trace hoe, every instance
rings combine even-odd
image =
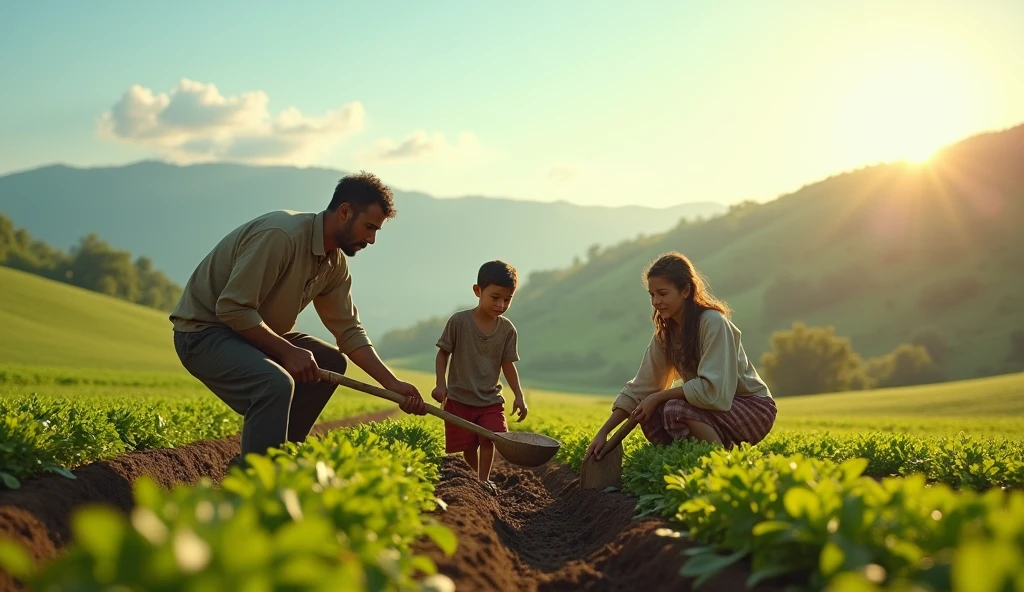
[[[600,461],[588,456],[581,465],[580,477],[581,489],[603,489],[609,487],[621,487],[621,480],[623,453],[620,443],[638,424],[634,419],[628,419],[614,434],[609,437],[599,454]]]
[[[426,413],[460,426],[492,441],[496,449],[506,461],[519,466],[536,467],[545,464],[557,453],[560,447],[559,441],[540,434],[515,431],[496,433],[455,416],[436,406],[426,403]],[[320,376],[322,380],[357,390],[401,404],[406,397],[392,391],[363,383],[334,372],[321,369]]]

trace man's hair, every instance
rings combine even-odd
[[[500,260],[495,260],[484,263],[478,271],[477,286],[482,290],[486,289],[489,285],[497,285],[515,290],[518,282],[518,277],[516,269],[510,265]]]
[[[337,211],[343,203],[348,203],[358,213],[363,211],[372,204],[378,204],[387,218],[394,218],[397,213],[394,204],[392,191],[385,185],[372,173],[362,171],[358,174],[348,175],[339,180],[328,208],[332,212]]]

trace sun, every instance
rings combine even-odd
[[[915,149],[908,149],[904,158],[908,162],[916,164],[922,164],[928,162],[931,158],[938,150],[940,146],[922,146]]]
[[[976,104],[969,74],[940,54],[921,51],[915,54],[879,52],[862,61],[859,68],[853,68],[844,73],[836,113],[839,141],[845,143],[845,150],[856,160],[874,162],[896,160],[923,163],[943,146],[962,137],[975,128]]]

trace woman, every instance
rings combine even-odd
[[[771,431],[777,412],[771,393],[747,357],[740,340],[741,332],[729,319],[729,307],[709,294],[701,277],[686,257],[674,252],[662,256],[649,266],[644,275],[654,310],[652,317],[655,330],[636,376],[626,384],[613,403],[612,414],[595,436],[586,454],[597,458],[610,432],[627,418],[636,419],[649,442],[662,445],[688,437],[732,447],[742,442],[758,443]],[[668,388],[678,377],[684,380],[680,387]]]

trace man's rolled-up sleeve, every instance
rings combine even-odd
[[[346,264],[342,263],[345,267],[334,282],[314,298],[314,306],[325,325],[335,337],[339,350],[346,355],[361,347],[373,345],[362,325],[358,315],[358,310],[353,301],[351,293],[352,277]]]

